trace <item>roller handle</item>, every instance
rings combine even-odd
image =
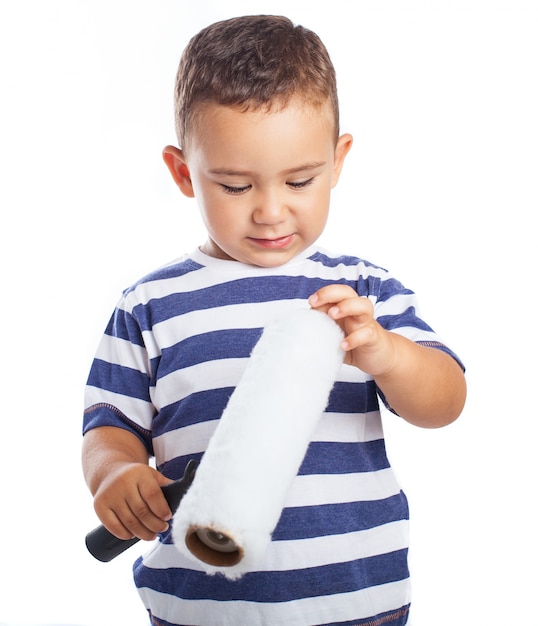
[[[88,533],[85,538],[87,550],[98,560],[104,562],[110,561],[138,542],[139,538],[135,537],[131,539],[125,540],[120,539],[111,533],[102,525],[100,525]],[[192,483],[195,475],[197,464],[195,460],[191,459],[188,463],[182,478],[162,487],[163,494],[172,512],[176,511],[182,498]]]

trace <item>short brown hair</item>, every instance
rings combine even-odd
[[[328,103],[333,112],[335,127],[335,140],[339,132],[339,117],[335,70],[325,46],[315,33],[301,26],[295,26],[287,17],[259,15],[233,18],[215,23],[205,28],[192,38],[183,53],[177,73],[175,93],[175,108],[176,130],[180,147],[184,148],[192,129],[198,108],[206,103],[240,107],[244,110],[270,109],[276,104],[280,107],[286,106],[292,97],[299,97],[310,105],[321,106]]]

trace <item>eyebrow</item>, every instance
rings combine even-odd
[[[325,161],[317,161],[313,162],[309,162],[296,167],[291,168],[280,173],[283,175],[288,175],[304,171],[308,171],[316,169],[326,165]],[[245,170],[237,170],[225,168],[216,168],[209,170],[209,173],[217,175],[230,176],[252,176],[253,172]]]

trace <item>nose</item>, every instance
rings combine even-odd
[[[286,218],[288,210],[282,198],[280,198],[278,193],[267,191],[256,195],[253,213],[253,219],[255,223],[262,225],[275,225],[283,222]]]

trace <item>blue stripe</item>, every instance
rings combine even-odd
[[[142,330],[150,330],[152,326],[176,316],[196,311],[217,307],[249,303],[259,303],[280,300],[301,299],[306,300],[313,293],[324,286],[337,283],[348,284],[355,289],[358,282],[342,280],[325,280],[317,278],[278,276],[260,277],[244,278],[196,290],[188,293],[174,293],[151,301],[146,304],[139,304],[133,308],[133,314],[141,326]]]
[[[182,477],[187,464],[189,460],[193,459],[200,463],[204,452],[200,452],[181,456],[178,456],[163,463],[158,465],[157,470],[172,480],[176,480]]]
[[[107,404],[101,403],[87,408],[84,412],[83,425],[83,434],[94,428],[109,426],[124,429],[136,435],[142,442],[146,448],[151,457],[154,453],[151,432],[143,428],[128,418],[115,407]]]
[[[307,452],[297,475],[330,475],[362,473],[386,469],[390,467],[386,454],[384,439],[367,442],[310,442]],[[188,461],[192,458],[200,461],[204,453],[193,453],[186,455],[178,456],[160,465],[158,469],[168,477],[172,479],[180,478]],[[278,463],[278,451],[275,451],[274,464]],[[153,436],[158,434],[154,429]]]
[[[292,277],[282,276],[243,278],[193,291],[188,293],[173,293],[134,307],[132,312],[142,330],[150,330],[153,325],[167,320],[173,317],[200,310],[247,303],[259,303],[279,300],[283,301],[293,299],[306,300],[315,292],[323,287],[334,284],[346,284],[362,296],[376,295],[379,287],[380,279],[374,276],[364,277],[360,276],[358,280],[310,278],[303,276]]]
[[[424,322],[424,321],[417,317],[415,307],[408,307],[406,310],[395,315],[378,316],[377,320],[380,325],[387,330],[391,330],[408,326],[422,330],[428,331],[432,331],[431,327]]]
[[[354,561],[289,571],[246,573],[240,580],[231,581],[222,576],[210,576],[202,572],[172,568],[165,570],[159,569],[157,578],[160,584],[155,585],[153,571],[143,566],[141,558],[134,565],[137,587],[145,587],[190,600],[210,599],[216,601],[228,601],[239,600],[249,602],[267,603],[286,602],[302,598],[352,592],[370,587],[407,579],[409,575],[406,549]]]
[[[299,540],[364,531],[390,523],[409,519],[409,510],[407,498],[401,490],[399,493],[384,499],[299,507],[287,507],[283,509],[281,516],[272,534],[272,541]],[[173,529],[169,528],[159,539],[164,543],[172,543],[171,533]],[[180,471],[182,475],[187,462]]]
[[[402,491],[385,499],[299,507],[285,507],[272,535],[272,541],[300,540],[363,531],[382,526],[388,523],[409,519],[409,510],[407,498]],[[171,528],[160,538],[165,543],[171,543]]]
[[[349,382],[336,382],[330,394],[327,408],[327,412],[348,413],[369,412],[376,411],[379,407],[377,396],[377,388],[373,379],[368,381],[355,383]]]
[[[167,406],[160,410],[154,421],[153,427],[154,437],[158,436],[170,431],[202,422],[220,419],[225,408],[234,389],[233,387],[224,387],[206,391],[194,393],[177,402]]]
[[[422,345],[426,347],[430,347],[434,349],[437,349],[447,354],[453,358],[459,365],[464,373],[466,370],[465,366],[458,356],[449,348],[440,342],[434,341],[417,341],[417,344]]]
[[[149,391],[149,379],[146,374],[135,369],[110,363],[96,358],[93,363],[90,372],[88,380],[88,385],[103,389],[112,392],[146,401],[151,402]]]
[[[223,387],[196,392],[172,404],[160,408],[159,416],[155,428],[155,433],[160,435],[168,431],[201,422],[220,418],[228,400],[235,387]],[[373,412],[378,410],[377,387],[373,380],[359,383],[336,382],[330,395],[327,407],[327,412],[346,413],[352,413]],[[203,413],[199,408],[203,406]]]
[[[409,518],[409,514],[407,501],[405,494],[401,493],[379,500],[299,507],[289,507],[284,509],[272,536],[274,540],[294,540],[311,538],[328,535],[335,535],[366,530],[383,525],[387,523]]]
[[[386,272],[386,270],[370,262],[358,257],[346,255],[342,255],[338,257],[330,257],[323,253],[318,251],[308,258],[314,262],[318,262],[324,266],[334,268],[340,265],[351,267],[355,267],[359,265],[376,269]]]
[[[222,387],[193,393],[185,398],[164,407],[160,407],[159,421],[157,427],[158,434],[207,420],[219,419],[222,415],[227,402],[236,387]],[[369,413],[378,410],[377,387],[373,379],[362,383],[336,382],[331,392],[327,406],[327,411],[333,413]],[[170,428],[164,428],[167,419]],[[186,414],[182,415],[185,410]]]
[[[378,297],[381,302],[389,300],[392,297],[396,295],[414,295],[413,291],[403,286],[401,282],[396,279],[392,277],[388,277],[379,283],[379,290]]]
[[[192,336],[172,346],[163,349],[157,377],[158,379],[172,372],[201,363],[216,360],[231,358],[248,358],[262,333],[262,328],[246,329],[245,328],[215,331]]]
[[[364,442],[311,442],[299,471],[299,475],[362,473],[376,471],[389,467],[383,439]]]
[[[196,423],[220,418],[234,387],[224,387],[196,392],[176,402],[160,408],[159,421],[156,426],[156,433],[161,434],[165,432]],[[377,387],[373,380],[360,383],[336,382],[330,395],[327,407],[327,412],[350,413],[372,412],[378,410]],[[203,413],[199,411],[203,406]],[[165,427],[168,422],[169,428]]]
[[[144,347],[144,343],[138,323],[127,311],[120,309],[116,309],[109,322],[105,330],[105,334],[114,337],[126,340],[136,345]]]

